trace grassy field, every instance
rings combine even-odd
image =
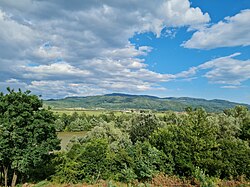
[[[115,113],[113,114],[117,116],[118,116],[122,114],[128,114],[132,111],[127,110],[129,111],[123,111],[107,110],[89,110],[73,108],[61,108],[59,109],[52,109],[52,110],[55,114],[62,115],[64,113],[68,115],[72,115],[75,112],[79,114],[79,115],[85,113],[87,115],[93,116],[97,116],[103,114]],[[151,111],[159,117],[164,115],[165,112],[155,112]]]
[[[103,114],[107,114],[112,112],[116,115],[120,115],[124,112],[120,111],[102,110],[90,110],[78,109],[70,108],[67,108],[63,109],[52,109],[53,112],[60,115],[64,113],[69,115],[70,113],[70,115],[74,113],[75,112],[79,114],[79,115],[85,113],[87,115],[97,116]]]

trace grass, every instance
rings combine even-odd
[[[52,111],[56,114],[62,115],[64,113],[70,115],[71,115],[75,112],[79,114],[79,115],[85,113],[86,115],[97,116],[103,114],[107,114],[112,112],[116,115],[120,115],[124,112],[120,111],[104,110],[88,110],[73,108],[63,108],[59,109],[52,109]]]
[[[110,110],[90,110],[74,108],[60,108],[56,109],[52,109],[50,110],[56,114],[61,115],[64,113],[68,115],[72,115],[75,112],[79,114],[79,115],[84,114],[91,116],[98,116],[102,114],[107,114],[114,113],[115,116],[119,116],[123,114],[130,114],[128,113],[132,111],[128,111],[130,110],[126,111]],[[164,111],[160,112],[160,111],[158,112],[152,111],[157,117],[161,117],[165,115],[165,113]]]

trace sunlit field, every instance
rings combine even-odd
[[[64,113],[68,115],[70,115],[76,112],[77,113],[80,115],[84,113],[87,115],[96,116],[103,114],[107,114],[112,112],[116,115],[120,115],[124,112],[119,111],[115,111],[101,110],[90,110],[78,109],[70,108],[72,109],[68,109],[64,108],[66,109],[52,109],[52,110],[55,114],[59,114],[60,115]]]
[[[85,114],[91,116],[98,116],[102,114],[106,114],[105,115],[113,113],[116,116],[118,116],[122,114],[129,114],[138,112],[140,111],[132,110],[123,111],[109,110],[87,110],[83,109],[67,108],[62,108],[58,109],[51,109],[53,110],[50,110],[56,114],[61,115],[64,113],[68,115],[71,115],[76,112],[78,115]],[[158,112],[154,111],[149,111],[151,112],[158,116],[158,117],[162,117],[167,112],[161,111]]]

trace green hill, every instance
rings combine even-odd
[[[98,96],[76,97],[67,97],[63,99],[57,99],[45,100],[44,104],[48,105],[54,108],[74,108],[97,109],[119,110],[136,109],[147,109],[161,111],[168,110],[179,111],[183,111],[187,107],[191,107],[195,108],[198,107],[202,107],[210,112],[217,112],[225,110],[223,109],[231,108],[237,105],[242,105],[246,106],[250,109],[250,105],[231,102],[229,101],[214,99],[215,100],[196,99],[198,98],[180,97],[179,98],[173,97],[161,98],[153,96],[143,95],[133,95],[113,93],[113,94],[102,95]]]

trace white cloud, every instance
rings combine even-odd
[[[182,44],[184,45],[183,46],[187,48],[204,49],[211,49],[221,47],[244,46],[249,46],[250,44],[250,26],[249,22],[250,14],[250,9],[247,9],[242,11],[236,15],[231,17],[227,17],[222,21],[218,22],[218,23],[211,26],[212,27],[205,28],[194,33],[191,39]]]
[[[176,78],[186,78],[192,76],[196,74],[198,68],[196,67],[192,67],[188,69],[189,70],[183,71],[181,72],[176,74],[176,76],[175,74]]]
[[[6,80],[6,83],[18,83],[20,82],[16,79],[12,78],[8,80]]]
[[[0,54],[1,58],[10,58],[12,59],[18,57],[20,58],[25,56],[25,52],[34,41],[37,35],[38,34],[28,27],[24,25],[20,24],[15,21],[11,19],[10,15],[0,9],[0,49],[1,47]]]
[[[195,67],[191,67],[189,70],[176,74],[176,78],[180,78],[191,77],[195,75],[199,72],[204,71],[203,77],[206,77],[211,83],[222,84],[226,84],[221,88],[238,88],[242,83],[243,82],[250,79],[250,60],[241,60],[235,59],[235,57],[240,55],[240,53],[237,53],[224,57],[217,58],[207,62]]]
[[[55,47],[57,46],[53,46],[48,42],[45,43],[36,50],[34,51],[34,55],[36,55],[41,58],[45,58],[54,59],[59,58],[61,59],[66,56],[63,53],[60,49],[61,48]]]
[[[80,83],[72,85],[73,84],[68,82],[62,81],[57,81],[32,81],[28,86],[27,84],[26,89],[29,89],[33,91],[33,93],[38,94],[38,95],[42,93],[42,97],[47,99],[52,97],[51,96],[55,98],[60,98],[70,96],[86,96],[91,95],[102,94],[106,93],[106,90],[97,87],[93,85],[91,85]]]
[[[69,76],[81,77],[85,77],[91,75],[91,73],[90,72],[86,70],[82,70],[74,67],[67,63],[63,62],[58,62],[60,63],[54,63],[49,65],[45,65],[35,66],[34,67],[30,66],[31,67],[23,66],[21,70],[27,73],[24,73],[23,77],[26,78],[40,79],[44,79],[48,77],[55,77],[53,78],[65,77],[65,79],[69,78]]]
[[[159,82],[168,81],[174,78],[174,75],[162,74],[149,70],[147,66],[144,62],[144,57],[153,49],[149,46],[134,46],[128,40],[137,33],[153,32],[158,38],[165,27],[177,27],[186,26],[190,28],[194,28],[206,24],[210,19],[207,13],[204,14],[200,9],[191,7],[189,0],[169,0],[151,1],[135,0],[123,1],[109,0],[105,1],[79,0],[73,2],[57,0],[52,1],[46,0],[25,0],[21,3],[14,0],[2,0],[0,3],[0,55],[1,59],[0,64],[0,81],[5,82],[11,78],[16,79],[25,84],[28,88],[38,91],[40,90],[42,95],[49,95],[58,97],[57,91],[61,92],[60,96],[72,94],[82,94],[90,92],[87,88],[91,88],[97,92],[121,90],[124,91],[141,91],[153,89],[163,89],[158,84]],[[77,88],[76,84],[85,89]],[[49,93],[48,89],[53,89]]]
[[[209,22],[210,20],[208,13],[203,14],[200,8],[196,7],[197,8],[190,7],[190,2],[186,0],[171,0],[169,1],[165,1],[161,7],[159,11],[161,13],[164,15],[165,15],[167,25],[177,26],[184,25],[190,25],[191,27],[195,27],[199,25],[200,25],[201,21],[203,23]]]
[[[120,91],[124,90],[132,92],[149,90],[152,89],[161,89],[157,83],[158,82],[169,81],[175,77],[172,75],[155,73],[140,66],[141,62],[134,62],[137,63],[136,67],[132,67],[128,65],[129,61],[134,59],[123,60],[115,61],[116,60],[105,58],[107,59],[100,59],[92,60],[88,62],[84,62],[80,69],[72,66],[64,62],[60,62],[48,65],[44,65],[25,67],[27,66],[18,67],[21,72],[24,72],[23,78],[30,79],[38,81],[40,80],[56,82],[55,80],[59,80],[61,85],[63,80],[73,86],[85,84],[91,85],[91,84],[103,89],[116,91]]]

